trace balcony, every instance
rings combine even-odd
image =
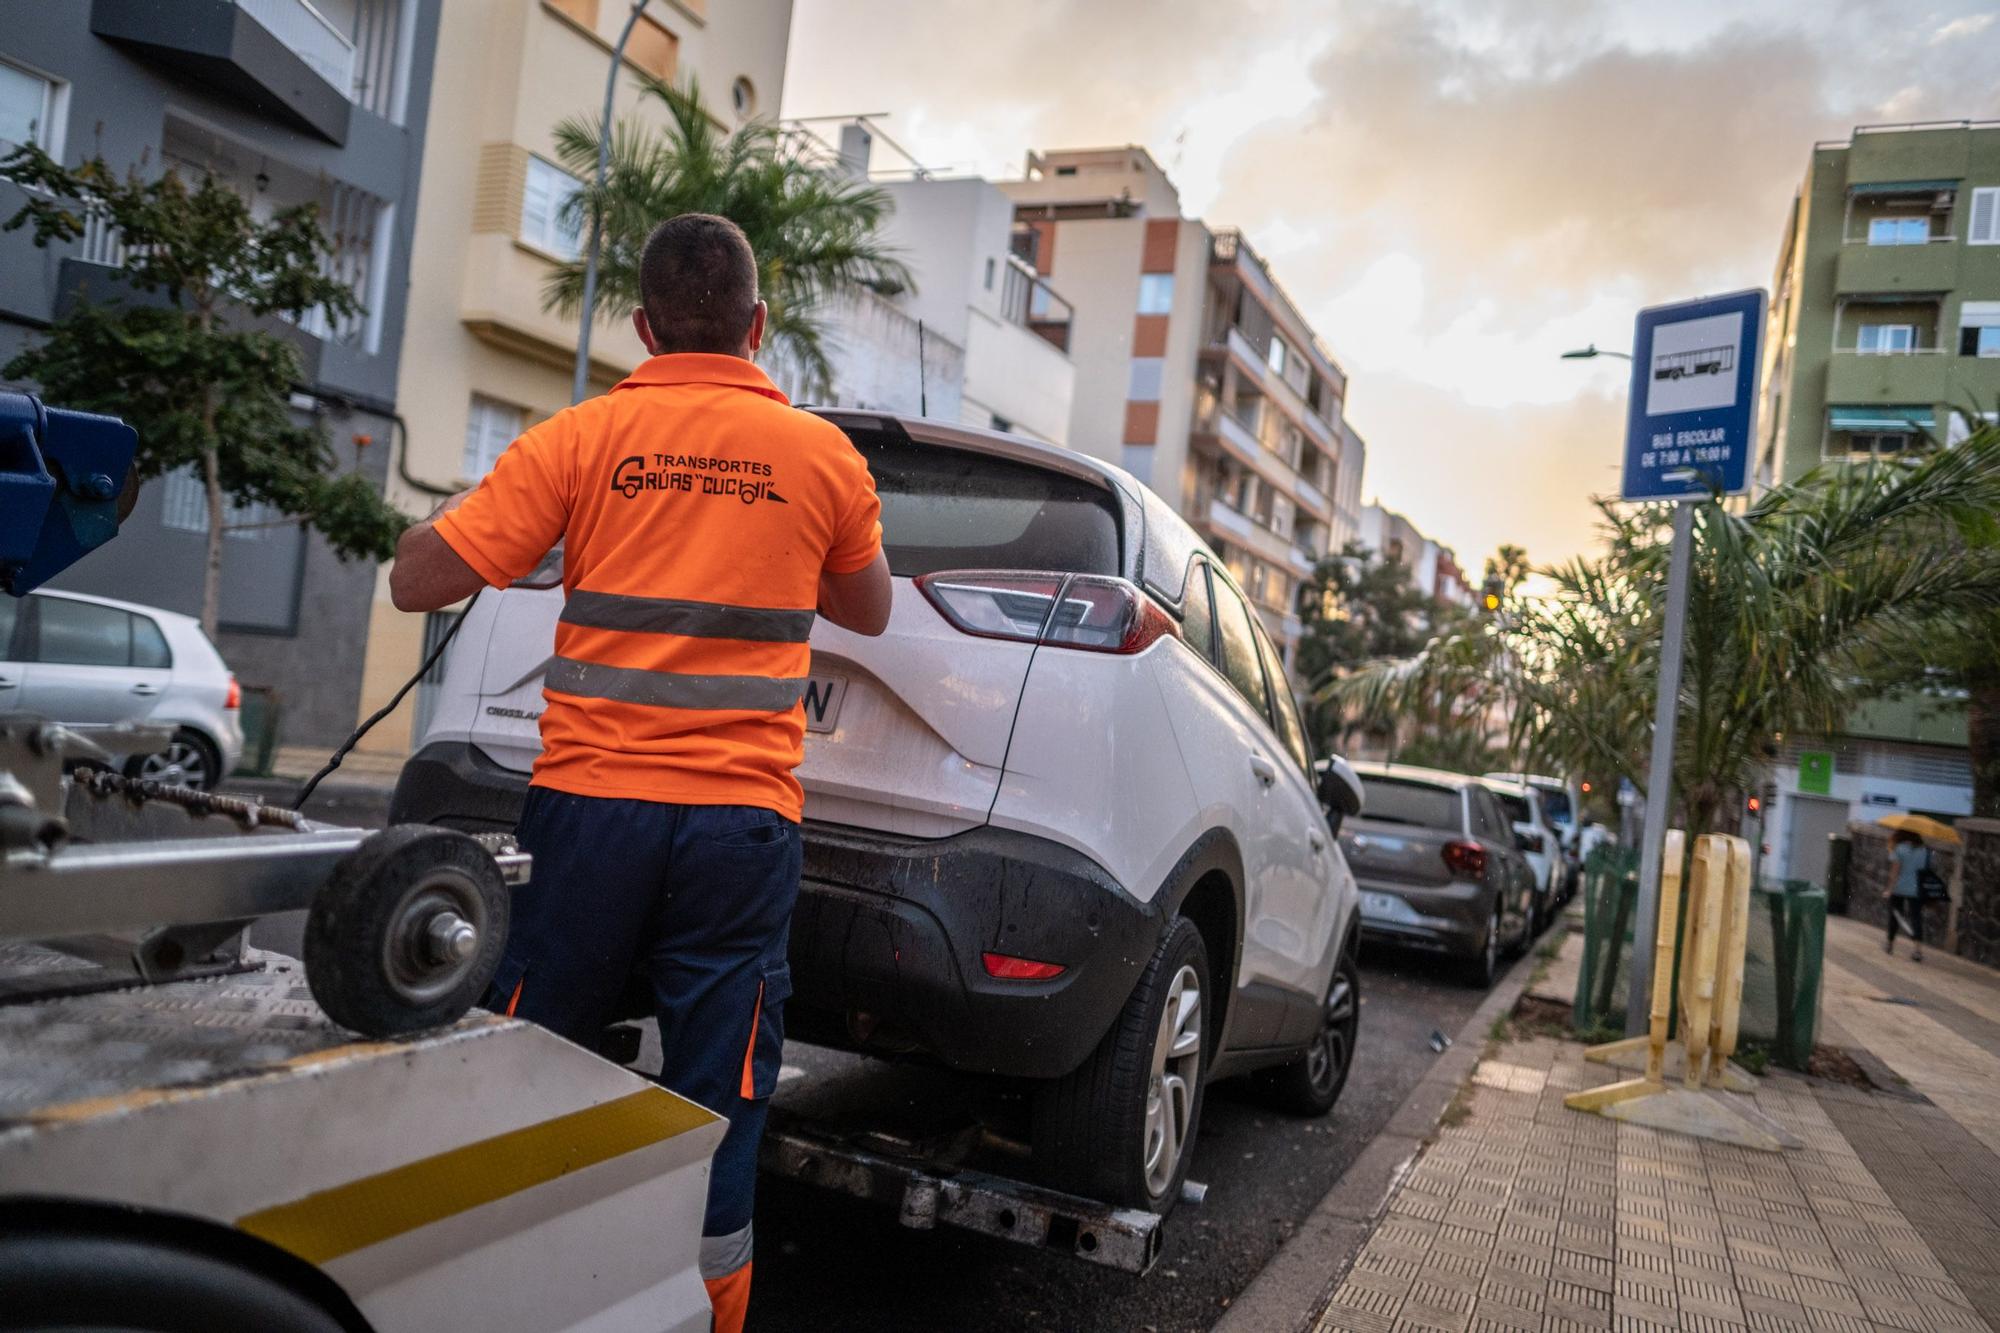
[[[1840,295],[1934,292],[1950,291],[1957,285],[1959,260],[1958,245],[1948,237],[1922,244],[1870,245],[1864,239],[1844,243],[1836,263],[1836,293]]]
[[[1829,403],[1863,404],[1880,403],[1933,403],[1946,400],[1951,358],[1937,351],[1882,355],[1836,349],[1828,364],[1826,398]]]
[[[345,145],[349,130],[355,53],[353,43],[306,0],[179,0],[169,5],[153,0],[92,0],[90,22],[94,34],[157,59],[162,65],[336,145]]]
[[[1289,567],[1291,563],[1291,543],[1230,506],[1220,498],[1210,500],[1206,513],[1207,525],[1215,532],[1227,538],[1267,563]]]
[[[1296,482],[1295,490],[1298,501],[1305,508],[1323,520],[1330,520],[1333,515],[1333,506],[1327,496],[1318,488],[1300,476]]]
[[[1052,289],[1032,267],[1011,254],[1007,258],[1001,298],[1002,318],[1036,334],[1063,353],[1068,354],[1073,307]]]

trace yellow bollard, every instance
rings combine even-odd
[[[1749,846],[1741,838],[1707,834],[1697,840],[1686,884],[1681,877],[1685,834],[1669,829],[1664,850],[1648,1034],[1593,1047],[1586,1054],[1587,1060],[1641,1070],[1638,1077],[1567,1095],[1565,1106],[1627,1121],[1766,1150],[1802,1146],[1802,1141],[1747,1100],[1727,1093],[1755,1090],[1755,1081],[1729,1063],[1737,1042],[1747,938],[1750,878]],[[1668,1040],[1677,936],[1680,942],[1680,1040]],[[1671,1089],[1665,1080],[1677,1072],[1685,1086]]]

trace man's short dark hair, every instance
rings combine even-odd
[[[642,305],[661,352],[741,353],[748,335],[759,294],[755,256],[746,235],[736,223],[718,215],[687,213],[663,221],[652,230],[642,249],[639,273]]]

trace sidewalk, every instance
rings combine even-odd
[[[2000,1328],[2000,974],[1933,953],[1921,964],[1883,954],[1875,931],[1838,918],[1829,923],[1821,1044],[1848,1047],[1884,1087],[1869,1089],[1777,1071],[1764,1078],[1756,1102],[1804,1138],[1805,1149],[1767,1155],[1568,1111],[1566,1092],[1615,1080],[1617,1072],[1582,1061],[1582,1044],[1543,1035],[1494,1043],[1309,1327],[1344,1332],[1550,1330],[1854,1333]]]

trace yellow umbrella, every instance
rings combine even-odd
[[[1899,812],[1881,817],[1876,823],[1893,829],[1911,832],[1930,841],[1944,842],[1955,846],[1961,844],[1960,835],[1951,826],[1930,817]]]

